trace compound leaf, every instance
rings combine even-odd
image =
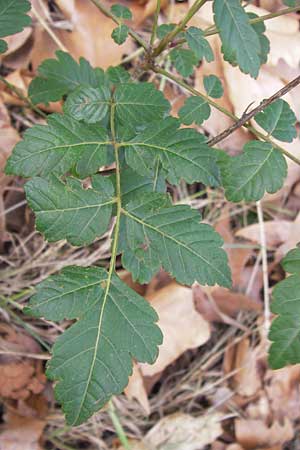
[[[289,364],[295,364],[300,362],[300,327],[299,323],[300,313],[300,249],[298,248],[290,251],[283,260],[282,264],[284,268],[293,274],[284,280],[278,283],[273,290],[273,300],[271,306],[272,313],[279,315],[272,323],[269,338],[272,342],[269,354],[269,363],[273,369],[278,369]]]
[[[181,122],[186,125],[190,125],[194,122],[199,125],[209,118],[211,110],[209,105],[207,101],[198,96],[192,96],[187,98],[182,108],[180,109],[178,114]]]
[[[210,45],[206,39],[205,40],[204,34],[202,30],[196,27],[189,27],[186,33],[186,39],[189,47],[194,53],[199,61],[205,58],[208,63],[214,60],[214,55]]]
[[[127,266],[133,252],[139,259],[139,263],[148,269],[148,277],[158,271],[160,265],[181,283],[191,285],[195,280],[202,284],[213,285],[217,283],[224,286],[231,286],[230,273],[227,263],[227,257],[225,251],[221,249],[223,241],[210,225],[199,223],[200,217],[198,212],[185,205],[172,206],[169,197],[163,194],[155,193],[146,193],[130,203],[123,209],[124,213],[121,224],[121,247],[123,251],[123,257],[122,261],[125,267],[132,272],[134,278],[139,278],[140,271],[137,267],[136,262]],[[128,259],[126,253],[129,248],[130,254]]]
[[[111,36],[115,42],[119,45],[123,44],[126,40],[128,36],[129,29],[127,25],[125,24],[121,24],[113,30]]]
[[[262,198],[265,192],[273,193],[281,188],[287,173],[287,165],[284,157],[277,148],[273,148],[271,144],[259,141],[251,141],[244,146],[243,153],[237,156],[231,157],[224,157],[220,162],[222,183],[225,189],[226,198],[231,201],[238,202],[243,200],[248,201],[256,201]]]
[[[78,120],[82,120],[87,123],[95,123],[103,119],[108,114],[110,102],[110,90],[105,86],[99,86],[98,88],[88,87],[82,87],[77,89],[69,95],[65,103],[64,108],[65,112]]]
[[[46,59],[38,68],[38,77],[34,78],[29,87],[29,95],[33,103],[47,103],[51,101],[57,101],[74,90],[79,87],[91,87],[95,88],[104,83],[104,73],[102,69],[93,69],[88,61],[81,57],[78,64],[69,53],[61,51],[56,51],[56,59]]]
[[[22,31],[23,29],[31,24],[31,18],[26,14],[31,8],[30,2],[26,0],[0,0],[0,38],[8,36]],[[0,54],[7,50],[7,45],[4,40],[0,40]]]
[[[77,246],[90,244],[98,237],[100,237],[107,229],[111,218],[113,198],[113,187],[110,180],[99,175],[92,178],[93,188],[87,189],[83,188],[80,181],[74,178],[68,177],[65,183],[54,177],[47,179],[36,177],[29,181],[25,186],[25,190],[28,202],[35,214],[37,230],[42,231],[48,241],[56,241],[65,239],[70,243]]]
[[[278,99],[268,106],[261,112],[255,116],[255,121],[266,131],[275,138],[281,141],[288,142],[292,142],[297,135],[295,125],[297,120],[295,115],[286,101],[282,99]]]
[[[252,77],[256,78],[258,74],[261,63],[260,57],[261,51],[261,47],[259,38],[257,34],[250,24],[249,18],[239,0],[214,0],[213,7],[215,24],[219,30],[222,43],[222,50],[225,59],[230,62],[237,63],[242,71],[247,74],[249,73]]]
[[[176,49],[171,50],[169,54],[170,58],[174,65],[176,69],[183,77],[187,77],[193,74],[194,67],[199,61],[195,54],[192,50],[186,49],[178,49],[174,48]]]
[[[190,183],[196,181],[200,181],[208,185],[215,186],[219,184],[219,173],[216,161],[217,156],[216,151],[207,146],[205,136],[192,129],[178,129],[179,121],[170,117],[162,121],[154,122],[148,126],[146,130],[136,135],[131,141],[122,143],[126,150],[126,158],[127,164],[140,174],[151,176],[154,168],[159,160],[167,174],[167,177],[171,184],[176,184],[181,178]]]
[[[46,176],[50,174],[63,175],[77,162],[77,168],[78,172],[86,175],[94,173],[98,170],[98,167],[107,163],[107,153],[109,144],[107,132],[98,125],[87,125],[79,122],[66,115],[55,114],[48,116],[48,125],[35,125],[24,134],[24,139],[16,145],[13,152],[6,165],[6,173],[28,177],[40,175],[41,176]]]
[[[217,76],[213,75],[208,75],[210,76],[205,76],[203,80],[204,86],[205,89],[208,95],[214,98],[218,98],[222,97],[223,93],[223,87],[221,81]]]
[[[158,318],[156,313],[146,301],[124,283],[114,274],[110,277],[104,269],[95,267],[86,269],[72,268],[65,269],[60,278],[51,277],[51,288],[49,292],[49,282],[39,288],[32,305],[34,313],[36,304],[40,303],[39,308],[43,308],[45,318],[57,317],[56,307],[61,310],[60,319],[64,314],[64,309],[59,306],[62,301],[76,304],[75,308],[79,314],[79,320],[57,339],[53,348],[53,356],[47,366],[47,377],[58,381],[55,388],[56,399],[61,403],[69,425],[78,425],[86,420],[95,412],[105,405],[112,395],[121,393],[128,383],[128,378],[132,372],[132,357],[141,362],[153,363],[157,357],[158,347],[162,341],[162,335],[155,323]],[[76,285],[83,290],[80,296],[85,307],[80,308],[78,293],[72,292],[74,269],[78,277]],[[51,295],[57,293],[56,300],[51,302],[51,308],[43,305]],[[93,284],[98,274],[98,286]]]

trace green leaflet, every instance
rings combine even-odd
[[[131,201],[133,200],[142,193],[149,192],[166,192],[166,186],[165,179],[163,171],[159,165],[155,168],[151,177],[142,176],[135,172],[129,167],[122,170],[121,175],[121,181],[122,203],[123,205],[127,205]]]
[[[137,134],[135,138],[128,142],[123,143],[126,150],[126,158],[127,164],[137,172],[143,175],[151,175],[158,159],[167,173],[167,178],[172,184],[176,184],[181,178],[190,183],[195,181],[199,181],[212,186],[217,186],[219,183],[219,175],[218,168],[216,163],[217,153],[206,144],[206,138],[195,130],[191,129],[178,129],[179,121],[173,118],[168,118],[162,121],[155,122],[147,127],[146,131]]]
[[[183,48],[178,49],[174,48],[176,49],[171,50],[169,54],[170,58],[176,69],[183,77],[186,77],[191,76],[194,70],[194,67],[199,61],[194,52],[188,49],[181,49]]]
[[[126,24],[121,24],[113,30],[111,36],[115,42],[119,45],[123,44],[126,40],[128,36],[129,28]]]
[[[132,19],[132,14],[130,10],[130,9],[123,5],[119,4],[113,4],[111,8],[111,12],[116,16],[122,19],[126,19],[128,20]]]
[[[266,131],[275,138],[281,141],[288,142],[292,142],[297,135],[295,125],[297,120],[295,115],[286,101],[282,99],[278,99],[268,106],[261,112],[254,117],[256,122]]]
[[[244,146],[243,153],[234,157],[230,157],[224,154],[220,160],[221,176],[227,199],[234,202],[244,201],[256,201],[262,198],[265,192],[274,193],[282,187],[284,179],[287,173],[287,165],[284,157],[277,148],[273,148],[271,144],[259,141],[251,141]]]
[[[107,77],[109,81],[110,82],[114,85],[131,82],[130,81],[130,75],[128,71],[121,66],[117,66],[113,67],[112,66],[107,69],[106,74]]]
[[[180,283],[191,285],[195,281],[204,284],[212,285],[217,284],[229,287],[231,283],[226,254],[221,248],[223,241],[210,225],[199,223],[200,217],[199,213],[187,206],[172,206],[169,197],[163,194],[149,193],[140,196],[123,208],[123,215],[121,225],[121,241],[120,248],[124,252],[122,261],[125,267],[132,272],[134,278],[146,282],[161,266],[167,271]],[[145,266],[147,273],[141,271],[140,266]],[[132,252],[136,258],[132,262]]]
[[[205,76],[203,80],[204,86],[205,89],[208,95],[214,98],[219,98],[223,96],[223,87],[221,81],[217,76],[213,75],[208,75],[210,76]]]
[[[201,60],[205,58],[208,63],[214,60],[214,55],[210,45],[206,39],[205,39],[203,31],[201,29],[194,27],[189,27],[186,32],[186,37],[189,48],[191,49],[199,60]]]
[[[101,120],[108,114],[110,103],[110,90],[105,86],[99,86],[98,88],[88,87],[78,88],[68,96],[66,103],[65,101],[64,109],[67,114],[78,120],[83,120],[87,123],[95,123]]]
[[[211,111],[210,106],[205,100],[200,97],[196,96],[191,96],[186,99],[185,103],[181,109],[180,109],[178,114],[181,122],[186,125],[191,125],[194,121],[197,125],[201,125],[204,121],[208,119]]]
[[[66,115],[54,114],[48,117],[48,124],[45,126],[37,125],[26,131],[24,135],[24,140],[17,144],[13,152],[6,165],[6,174],[17,174],[24,177],[39,176],[46,176],[50,174],[63,175],[77,163],[77,169],[79,174],[86,175],[94,173],[98,170],[98,167],[107,163],[107,152],[110,142],[108,139],[107,132],[98,125],[89,125],[83,124]]]
[[[249,22],[249,18],[239,0],[214,0],[213,5],[215,23],[220,32],[220,36],[222,41],[222,50],[225,59],[232,63],[236,61],[242,71],[247,74],[249,73],[252,77],[256,78],[258,74],[261,63],[260,57],[261,53],[261,47],[259,38],[256,32],[251,26]]]
[[[34,178],[25,185],[25,189],[28,202],[35,214],[37,230],[42,231],[48,241],[56,241],[65,239],[73,245],[87,245],[93,242],[96,238],[101,236],[107,230],[111,217],[114,191],[111,182],[107,179],[99,175],[92,178],[92,188],[88,189],[83,188],[80,181],[73,178],[67,178],[65,183],[53,177],[47,180],[38,177]]]
[[[126,84],[118,85],[113,96],[116,106],[116,122],[120,122],[131,126],[135,126],[157,120],[166,116],[170,109],[170,105],[161,92],[156,89],[152,83]]]
[[[0,0],[0,38],[4,37],[9,36],[22,31],[25,27],[30,26],[31,22],[31,18],[25,14],[30,11],[31,6],[29,1],[25,0]],[[7,45],[4,40],[0,40],[0,54],[7,50]]]
[[[282,264],[292,275],[277,284],[273,290],[273,300],[271,306],[272,313],[279,315],[272,322],[269,338],[272,342],[269,353],[269,360],[270,366],[274,369],[278,369],[289,364],[295,364],[300,362],[300,272],[299,268],[300,254],[300,249],[298,248],[290,251],[283,260]]]
[[[68,302],[79,315],[79,320],[58,338],[53,348],[53,356],[47,367],[47,376],[58,382],[55,388],[56,397],[62,405],[69,425],[78,425],[86,420],[106,403],[112,395],[121,393],[128,383],[128,378],[132,371],[132,357],[142,362],[153,363],[157,356],[158,346],[162,341],[162,335],[155,323],[158,319],[156,313],[146,301],[126,285],[114,274],[110,278],[104,269],[94,267],[86,269],[69,267],[58,276],[54,276],[40,285],[32,304],[32,313],[43,313],[46,319],[53,317],[65,318],[65,309],[60,306],[61,301]],[[84,306],[79,305],[78,296],[73,287],[82,289],[81,301],[84,301]],[[74,275],[75,271],[78,276],[74,286]],[[99,285],[94,284],[97,276]],[[53,301],[53,294],[58,296]],[[52,298],[52,302],[48,302],[49,298]]]
[[[56,51],[56,59],[46,59],[38,68],[38,77],[34,78],[29,87],[29,95],[33,103],[47,103],[51,101],[57,101],[74,90],[79,87],[93,87],[95,88],[104,83],[104,73],[102,69],[93,69],[88,61],[81,57],[78,64],[68,53],[61,51]]]
[[[264,23],[265,22],[258,22],[250,25],[257,34],[260,44],[261,49],[259,54],[261,65],[266,63],[268,59],[268,55],[270,51],[270,44],[269,40],[265,34],[263,33],[266,31],[266,27]],[[260,17],[256,14],[247,12],[249,19],[254,19]]]

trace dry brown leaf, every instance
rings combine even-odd
[[[265,388],[266,392],[267,392],[274,417],[281,421],[286,417],[292,420],[297,420],[300,416],[300,365],[294,365],[296,366],[291,366],[275,371],[268,371],[266,378],[267,382]]]
[[[299,213],[293,222],[289,223],[291,224],[289,230],[288,236],[287,237],[283,242],[283,243],[277,250],[275,254],[275,256],[276,260],[280,260],[288,251],[297,246],[300,241],[300,213]]]
[[[197,285],[193,287],[196,309],[203,317],[205,319],[210,322],[228,322],[228,317],[235,318],[240,311],[255,311],[259,312],[262,308],[261,304],[255,301],[250,297],[244,294],[238,292],[234,292],[222,287],[213,287],[210,291],[208,296],[207,293],[207,289]]]
[[[200,450],[207,445],[211,443],[220,436],[223,432],[221,425],[222,416],[218,413],[207,414],[196,418],[190,415],[181,413],[175,413],[160,420],[147,434],[145,438],[145,443],[151,448],[158,448],[163,449],[172,448],[172,450]]]
[[[46,422],[34,418],[30,418],[22,417],[16,415],[8,414],[7,417],[7,422],[0,436],[0,450],[43,450],[39,442],[45,426],[46,426]]]
[[[270,447],[282,444],[292,439],[294,435],[294,429],[289,419],[285,419],[283,423],[276,421],[269,427],[262,421],[258,420],[237,419],[235,422],[235,433],[237,441],[247,450],[256,450],[265,447]]]
[[[159,355],[156,361],[153,365],[145,364],[140,365],[143,376],[151,376],[162,371],[188,349],[196,348],[206,343],[210,336],[210,328],[208,322],[196,311],[194,306],[192,289],[180,285],[174,282],[156,292],[152,295],[147,297],[152,306],[156,311],[159,317],[158,325],[162,331],[164,338],[163,343],[159,349]]]
[[[291,221],[283,220],[273,220],[271,221],[265,221],[264,225],[265,229],[266,241],[268,247],[275,247],[282,243],[287,241],[290,235],[293,223]],[[236,232],[236,236],[243,238],[256,243],[260,243],[260,227],[258,223],[255,223],[241,229]]]
[[[229,347],[225,355],[224,364],[225,373],[229,373],[238,370],[233,376],[232,381],[233,388],[237,394],[248,397],[252,396],[258,392],[262,385],[262,381],[258,363],[258,358],[260,351],[259,347],[253,348],[250,345],[250,341],[248,338],[244,338],[234,347]]]
[[[10,354],[0,356],[0,396],[7,398],[19,400],[28,398],[32,394],[38,394],[44,390],[46,379],[41,361],[34,359],[15,357],[13,355],[14,352],[31,353],[40,353],[40,346],[30,337],[20,332],[16,332],[12,327],[1,325],[0,332],[0,348]]]
[[[0,58],[4,58],[9,55],[13,53],[17,50],[22,46],[23,46],[32,33],[32,28],[28,27],[22,31],[16,34],[4,38],[8,46],[8,50],[0,56],[2,57]]]
[[[137,399],[148,416],[150,413],[150,405],[148,400],[148,396],[145,387],[143,377],[140,370],[139,366],[135,363],[133,365],[133,372],[130,378],[129,377],[129,382],[124,392],[129,399],[133,399],[133,398]]]
[[[57,0],[56,2],[66,18],[70,23],[72,30],[70,31],[55,29],[55,33],[74,58],[84,57],[94,66],[106,68],[110,66],[119,64],[123,55],[131,53],[134,49],[134,44],[130,36],[122,46],[116,45],[110,35],[116,26],[112,20],[103,15],[91,2],[79,0]],[[35,42],[32,54],[32,63],[34,70],[46,58],[53,57],[57,47],[53,40],[41,26],[37,25],[35,31]],[[111,2],[105,2],[110,8]]]

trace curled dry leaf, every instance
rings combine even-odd
[[[221,425],[222,415],[218,413],[207,414],[196,418],[190,415],[181,413],[175,413],[160,420],[147,434],[145,438],[145,443],[150,448],[164,449],[171,448],[174,450],[200,450],[218,438],[223,432]]]
[[[239,419],[235,420],[235,433],[237,441],[247,450],[254,450],[265,447],[272,447],[277,445],[281,445],[292,439],[294,435],[294,430],[290,421],[287,418],[281,423],[275,420],[269,428],[267,424],[260,420],[255,420]]]
[[[276,247],[280,244],[287,241],[290,235],[291,230],[292,226],[292,222],[285,220],[274,220],[270,221],[265,221],[264,225],[265,229],[266,241],[268,247]],[[258,223],[256,223],[240,229],[236,232],[236,236],[243,238],[258,244],[260,243],[260,228]]]

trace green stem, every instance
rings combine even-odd
[[[186,25],[196,13],[204,4],[208,0],[196,0],[189,10],[185,16],[174,29],[165,36],[160,42],[154,51],[153,50],[152,56],[155,57],[162,53],[168,45],[185,27]]]
[[[249,20],[250,24],[254,24],[266,21],[292,12],[296,12],[300,10],[300,4],[297,4],[299,5],[293,7],[285,8],[276,12],[267,14],[256,18],[252,19]],[[215,27],[211,28],[211,26],[206,30],[204,32],[205,37],[210,36],[219,33],[219,30]]]
[[[131,450],[131,447],[128,440],[122,425],[116,412],[116,410],[113,404],[112,399],[108,404],[108,412],[113,424],[118,437],[125,450]]]
[[[157,31],[158,19],[160,11],[161,5],[161,1],[159,0],[157,0],[156,7],[156,9],[154,17],[152,32],[150,40],[150,46],[152,47],[154,43],[156,36]]]
[[[29,108],[33,110],[42,117],[45,118],[47,117],[47,114],[46,114],[36,106],[33,103],[30,99],[21,92],[21,90],[9,82],[4,77],[0,75],[0,81],[1,81],[26,104]]]
[[[110,9],[105,6],[98,0],[90,0],[103,14],[110,18],[118,25],[119,25],[123,24],[123,20],[119,18],[112,13]],[[150,50],[147,42],[140,36],[134,31],[130,28],[129,29],[129,35],[140,45],[146,50]]]
[[[220,105],[204,94],[190,86],[178,77],[167,71],[161,68],[153,67],[152,66],[152,70],[156,73],[161,75],[173,81],[180,86],[194,95],[202,98],[215,108],[231,119],[236,122],[240,120],[239,118],[225,108]],[[300,160],[292,154],[277,144],[271,139],[257,130],[250,124],[245,123],[241,125],[246,128],[256,136],[261,139],[272,144],[273,147],[278,149],[282,153],[294,162],[300,165]]]

